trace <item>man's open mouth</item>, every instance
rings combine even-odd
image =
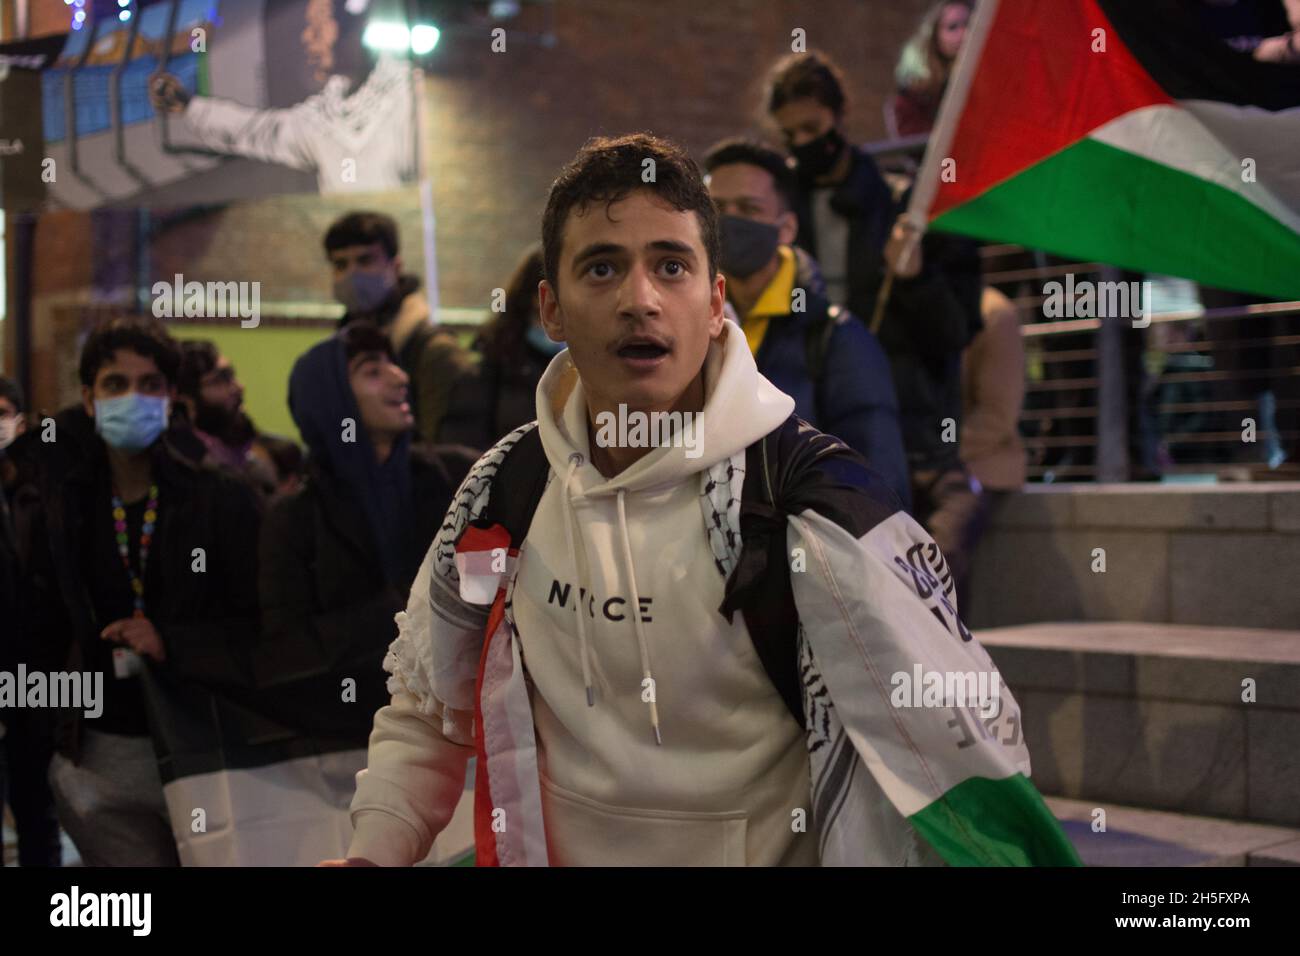
[[[670,353],[671,349],[668,344],[657,338],[646,336],[635,336],[626,340],[617,348],[616,353],[620,358],[636,361],[651,361],[665,357]]]

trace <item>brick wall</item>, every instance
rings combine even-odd
[[[846,133],[857,141],[884,137],[881,104],[890,91],[895,56],[929,0],[658,0],[557,0],[552,11],[557,44],[548,49],[522,35],[543,33],[548,19],[545,5],[528,4],[508,27],[506,52],[492,53],[489,35],[450,33],[442,38],[426,86],[436,216],[440,303],[445,308],[487,309],[491,289],[504,284],[521,250],[537,238],[546,190],[555,174],[588,136],[647,129],[677,140],[698,156],[715,140],[739,133],[763,134],[760,91],[766,67],[790,49],[792,29],[803,28],[808,47],[825,49],[846,73],[851,100]],[[319,238],[332,218],[355,203],[312,196],[284,196],[166,220],[163,212],[151,214],[150,282],[182,272],[188,280],[261,280],[263,301],[330,301],[329,277],[323,266]],[[37,298],[92,298],[132,272],[133,254],[111,264],[105,260],[135,240],[130,221],[92,229],[90,215],[65,213],[43,216],[37,231]],[[413,189],[374,204],[400,219],[409,266],[420,271],[420,216]]]

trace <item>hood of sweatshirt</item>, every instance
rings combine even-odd
[[[679,433],[680,441],[661,442],[640,460],[613,478],[606,478],[591,464],[587,405],[583,385],[567,350],[555,356],[537,386],[537,408],[540,436],[546,456],[557,477],[565,545],[580,588],[590,594],[593,583],[592,567],[614,569],[628,590],[632,607],[638,606],[637,561],[651,563],[656,555],[634,555],[628,530],[627,499],[640,493],[659,493],[684,481],[702,482],[706,472],[773,430],[793,412],[794,402],[759,373],[742,334],[732,323],[724,323],[722,335],[709,346],[704,367],[705,402],[702,411]],[[593,706],[591,649],[585,615],[575,615],[583,682],[588,706]],[[646,686],[654,687],[650,651],[641,615],[632,615]],[[581,526],[579,512],[604,514],[602,521],[616,524],[611,534],[597,535]],[[649,720],[657,741],[661,741],[657,704],[653,694],[648,694]],[[579,508],[578,502],[612,499],[613,508]],[[695,516],[701,537],[706,534],[702,513]],[[599,540],[611,542],[602,554],[593,542]],[[664,434],[657,429],[646,429],[657,436]]]
[[[413,533],[415,505],[412,497],[410,456],[411,430],[398,437],[386,462],[379,464],[349,381],[344,343],[337,335],[315,345],[296,360],[289,378],[289,408],[313,461],[333,477],[366,516],[386,579],[395,583],[411,579],[409,569],[419,548]],[[349,438],[343,437],[343,422],[352,421],[356,433]]]

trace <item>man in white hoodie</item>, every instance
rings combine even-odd
[[[957,620],[937,550],[848,449],[791,418],[794,403],[759,374],[741,333],[723,319],[724,280],[717,271],[717,216],[696,165],[674,144],[639,134],[589,142],[553,184],[542,226],[546,280],[538,287],[542,319],[550,338],[567,343],[538,384],[536,424],[522,425],[483,456],[462,485],[417,580],[386,659],[392,702],[378,712],[353,806],[354,838],[345,864],[409,865],[423,858],[460,797],[467,760],[476,753],[476,844],[478,865],[809,865],[850,862],[1070,862],[1071,850],[1032,787],[1015,704],[1005,693],[1000,712],[983,724],[888,701],[887,676],[912,667],[961,664],[996,675],[991,662]],[[762,460],[763,485],[794,483],[766,468],[770,435],[808,454],[783,453],[781,469],[820,479],[825,501],[741,506],[757,493],[744,474]],[[540,453],[535,510],[513,531],[489,519],[512,506],[495,486],[531,444]],[[799,616],[776,656],[750,629],[769,630],[753,612],[782,581]],[[614,427],[643,416],[676,422],[676,430]],[[995,805],[996,835],[974,821]],[[776,559],[755,573],[761,539]]]

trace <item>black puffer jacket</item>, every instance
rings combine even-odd
[[[412,446],[410,452],[411,486],[415,505],[417,556],[404,570],[404,581],[385,582],[372,533],[348,486],[315,461],[309,464],[307,480],[299,492],[275,502],[268,513],[262,534],[259,564],[264,640],[254,659],[255,678],[275,716],[301,732],[352,741],[357,747],[365,747],[374,712],[389,701],[382,661],[387,647],[396,636],[395,614],[406,606],[409,588],[421,560],[443,520],[452,495],[476,458],[472,451],[455,446]],[[347,679],[355,680],[355,695],[343,693]]]

